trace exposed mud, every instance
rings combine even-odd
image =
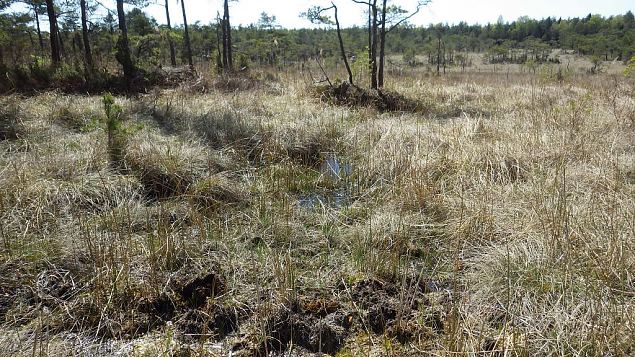
[[[410,289],[401,289],[393,284],[374,279],[370,279],[357,282],[350,290],[351,297],[360,310],[360,316],[363,324],[373,332],[379,334],[384,333],[388,328],[395,332],[401,330],[406,323],[415,317],[414,315],[419,309],[429,305],[429,301],[423,296],[423,292],[416,286]]]
[[[149,332],[156,328],[160,327],[171,321],[182,334],[189,337],[198,337],[202,336],[215,339],[223,337],[235,329],[237,324],[238,314],[229,309],[222,306],[223,302],[219,297],[227,292],[225,278],[218,271],[212,271],[189,279],[181,278],[172,283],[170,291],[156,296],[145,297],[134,303],[128,309],[134,313],[134,318],[128,318],[133,322],[127,324],[122,332],[124,336],[133,337]]]
[[[353,336],[364,334],[384,335],[403,344],[427,338],[443,333],[446,307],[441,306],[450,302],[430,297],[449,290],[449,283],[441,280],[425,280],[413,278],[397,283],[370,278],[351,283],[344,282],[326,291],[303,292],[296,298],[281,304],[272,301],[241,305],[230,299],[226,278],[218,269],[213,269],[193,277],[184,273],[174,278],[163,293],[140,297],[131,292],[125,292],[115,297],[107,307],[101,305],[99,301],[81,298],[81,290],[91,288],[75,280],[71,269],[51,268],[31,277],[33,294],[26,301],[34,306],[45,306],[54,311],[68,310],[68,314],[60,314],[60,320],[51,319],[51,328],[55,331],[92,329],[97,336],[108,339],[133,339],[160,328],[170,322],[184,341],[199,340],[221,341],[231,344],[236,355],[251,356],[281,355],[292,352],[337,354]],[[16,296],[19,286],[5,278],[0,286],[0,315],[9,310],[13,304],[8,297]]]
[[[258,313],[245,325],[241,326],[241,331],[247,334],[233,348],[238,355],[253,356],[286,355],[290,348],[311,353],[319,353],[336,354],[345,345],[348,338],[359,333],[383,334],[404,344],[416,339],[428,338],[444,332],[444,307],[435,306],[426,295],[440,292],[444,284],[437,281],[418,281],[413,279],[403,286],[375,279],[365,279],[350,285],[342,283],[333,290],[331,295],[313,294],[301,296],[294,302],[290,302]]]
[[[272,353],[279,353],[287,350],[291,345],[302,348],[310,352],[334,354],[341,348],[351,331],[353,319],[353,314],[335,300],[327,298],[311,297],[305,297],[294,303],[290,303],[270,311],[263,312],[251,322],[256,323],[261,319],[265,335],[264,341],[254,343],[248,339],[235,347],[236,350],[241,350],[242,355],[268,356]]]
[[[238,328],[238,322],[242,315],[240,311],[229,307],[213,303],[209,303],[200,309],[191,309],[179,316],[175,323],[177,327],[184,335],[194,338],[209,338],[216,340],[223,338]]]
[[[169,321],[174,317],[176,310],[176,304],[170,296],[166,294],[161,294],[155,297],[141,299],[138,306],[139,311],[143,313],[147,314],[154,318],[164,321]]]
[[[227,292],[227,286],[224,278],[219,274],[215,272],[211,272],[206,275],[200,276],[184,282],[177,283],[176,290],[186,303],[193,307],[199,307],[206,303],[206,299],[217,297]]]

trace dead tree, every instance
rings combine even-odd
[[[181,2],[181,6],[184,25],[184,36],[186,55],[188,62],[190,68],[193,68],[193,61],[192,56],[191,43],[189,34],[189,30],[187,22],[185,7],[184,0],[180,0]]]
[[[167,37],[170,51],[170,62],[173,67],[176,66],[176,57],[175,52],[174,43],[172,39],[172,30],[169,11],[169,0],[165,0],[165,4],[166,18],[168,33]]]
[[[32,7],[34,13],[34,17],[36,24],[36,28],[40,49],[40,51],[43,55],[44,51],[44,40],[41,31],[39,15],[41,11],[41,5],[42,5],[41,1],[37,0],[34,0],[29,3]]]
[[[80,0],[81,15],[82,35],[83,42],[85,63],[87,72],[91,72],[93,68],[93,60],[92,55],[89,38],[87,19],[86,0]]]
[[[398,6],[388,6],[388,0],[382,0],[382,4],[381,11],[378,7],[377,0],[368,1],[360,0],[351,0],[356,3],[367,5],[369,13],[368,25],[369,49],[369,65],[371,76],[370,81],[372,89],[382,88],[384,84],[384,75],[386,35],[399,26],[420,12],[421,8],[432,0],[419,0],[415,10],[411,12],[405,10]],[[379,44],[379,54],[377,49]],[[386,26],[390,23],[390,27]],[[379,12],[380,18],[378,16]]]
[[[377,73],[378,69],[377,62],[377,51],[378,29],[378,15],[377,0],[368,1],[358,0],[351,0],[356,3],[367,5],[369,14],[368,23],[368,41],[369,45],[368,56],[370,75],[370,85],[372,89],[378,89]]]
[[[233,51],[232,46],[231,27],[228,0],[224,0],[224,9],[222,23],[222,46],[223,44],[222,60],[223,68],[225,72],[233,72]]]
[[[323,24],[332,25],[333,21],[327,16],[322,13],[329,10],[334,10],[334,17],[338,39],[340,51],[340,54],[345,65],[348,75],[350,84],[353,84],[353,76],[352,71],[349,64],[344,45],[338,16],[338,9],[336,5],[332,2],[330,7],[322,8],[317,6],[311,8],[301,15],[306,18],[313,23],[319,23]]]

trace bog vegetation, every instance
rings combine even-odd
[[[266,13],[252,28],[231,27],[228,3],[217,25],[190,24],[187,29],[159,27],[140,10],[129,11],[116,31],[113,16],[89,23],[88,37],[82,38],[81,24],[64,26],[71,13],[50,1],[60,24],[53,41],[41,30],[41,43],[30,44],[29,33],[38,34],[26,15],[21,26],[7,10],[0,17],[17,26],[1,28],[5,62],[0,103],[0,354],[11,356],[247,356],[590,355],[632,355],[635,350],[635,98],[632,15],[560,20],[519,20],[511,24],[417,28],[407,26],[408,17],[426,5],[400,10],[377,1],[360,5],[360,12],[370,6],[368,28],[340,29],[336,6],[306,9],[305,17],[330,29],[284,30]],[[31,16],[44,16],[44,4],[31,4]],[[90,1],[75,11],[92,13]]]

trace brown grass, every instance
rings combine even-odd
[[[45,93],[31,98],[3,97],[1,110],[4,140],[0,140],[0,347],[5,355],[226,355],[233,351],[244,355],[329,353],[335,355],[630,355],[635,347],[632,330],[635,323],[635,173],[635,86],[631,79],[609,76],[573,76],[563,81],[528,74],[467,72],[437,78],[421,73],[390,79],[389,89],[428,107],[428,112],[384,111],[372,106],[339,106],[321,102],[301,81],[288,76],[276,83],[282,90],[212,90],[208,94],[169,88],[135,99],[117,98],[133,131],[127,134],[123,171],[109,167],[106,133],[100,121],[100,98]],[[334,159],[341,167],[335,174],[327,169]]]

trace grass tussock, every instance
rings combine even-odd
[[[212,176],[200,179],[190,188],[190,195],[197,206],[204,210],[211,209],[227,208],[228,205],[239,205],[245,203],[248,199],[248,193],[241,186],[241,184],[222,174],[217,174]]]
[[[245,145],[258,133],[254,123],[250,122],[241,114],[231,110],[223,110],[218,112],[209,112],[197,118],[192,121],[192,130],[203,138],[211,146],[215,148],[220,148],[232,144]]]
[[[21,111],[18,103],[19,99],[11,97],[0,99],[0,140],[15,140],[25,136],[26,130],[21,115]]]
[[[208,167],[208,152],[200,146],[163,138],[152,134],[142,134],[133,138],[126,147],[125,160],[126,167],[137,176],[145,188],[147,195],[153,199],[167,198],[186,193],[191,185],[203,174]]]
[[[80,102],[79,105],[76,103],[63,102],[58,104],[57,107],[52,114],[52,120],[57,123],[75,132],[86,132],[97,128],[101,119],[101,114],[96,108],[92,107],[92,103]]]

